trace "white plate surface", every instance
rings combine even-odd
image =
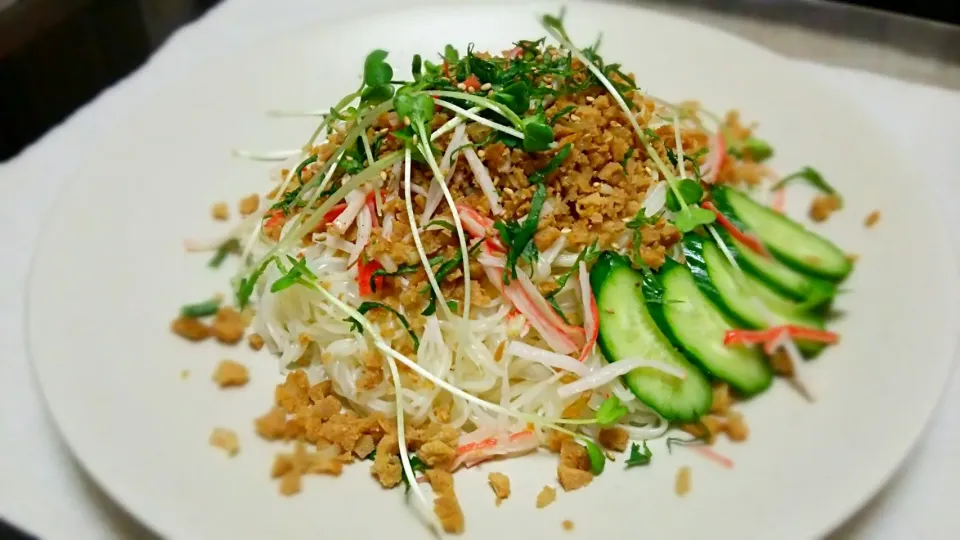
[[[268,408],[278,375],[274,358],[239,347],[229,351],[210,343],[197,346],[175,338],[166,330],[179,305],[226,289],[230,270],[207,271],[204,257],[183,254],[183,238],[214,236],[221,230],[209,221],[210,203],[266,189],[266,166],[229,158],[229,147],[285,148],[298,146],[312,128],[307,121],[267,119],[262,112],[275,107],[310,108],[326,106],[355,87],[366,51],[386,48],[401,73],[414,52],[430,54],[449,42],[463,50],[470,40],[481,50],[503,50],[514,40],[542,36],[528,5],[409,9],[357,20],[313,25],[208,66],[161,93],[104,142],[68,185],[50,217],[37,254],[29,290],[29,342],[42,390],[62,434],[83,465],[118,502],[162,535],[174,538],[372,538],[418,538],[426,535],[397,491],[382,492],[363,463],[337,479],[309,477],[299,497],[281,498],[267,472],[277,447],[257,440],[251,420]],[[803,368],[804,380],[819,399],[809,406],[783,384],[743,407],[752,431],[748,444],[719,446],[737,465],[726,471],[681,448],[669,455],[659,442],[652,467],[625,471],[615,463],[587,489],[560,495],[556,504],[538,512],[533,499],[544,484],[555,485],[553,456],[535,456],[487,465],[456,476],[469,538],[523,537],[802,538],[826,533],[874,493],[908,452],[934,407],[949,372],[958,328],[956,265],[944,227],[916,177],[857,104],[846,101],[792,71],[789,62],[739,39],[681,20],[622,6],[572,4],[567,28],[580,44],[603,32],[603,57],[636,73],[643,89],[670,100],[697,98],[714,110],[738,107],[777,148],[774,165],[785,172],[806,164],[817,166],[846,196],[846,208],[820,229],[861,259],[838,304],[847,314],[836,325],[843,342]],[[214,366],[224,356],[247,362],[253,381],[240,390],[222,392],[209,379]],[[241,437],[241,454],[231,460],[206,444],[213,426],[233,427]],[[514,495],[498,509],[484,479],[491,470],[505,471],[513,478]],[[673,475],[680,465],[692,465],[693,491],[681,500],[673,494]],[[810,191],[791,190],[792,209],[800,216]],[[863,217],[874,208],[884,213],[876,229],[864,229]],[[576,522],[574,533],[561,533],[564,518]],[[192,371],[187,382],[180,379],[181,368]]]

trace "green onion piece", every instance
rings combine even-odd
[[[627,468],[635,466],[640,466],[649,464],[652,458],[652,452],[648,447],[646,441],[643,441],[643,450],[641,451],[640,446],[636,443],[632,444],[629,456],[625,462]]]
[[[240,245],[239,240],[235,238],[232,238],[219,245],[215,254],[208,263],[208,266],[212,268],[219,268],[229,253],[239,251]]]
[[[219,299],[214,298],[206,301],[182,306],[180,312],[182,317],[193,318],[197,318],[209,316],[216,314],[219,309],[221,302]]]

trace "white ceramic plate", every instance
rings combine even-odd
[[[311,26],[210,65],[163,92],[114,133],[69,184],[51,216],[37,255],[29,291],[29,341],[42,389],[64,437],[88,471],[119,502],[162,535],[177,538],[319,538],[420,537],[425,534],[398,491],[382,492],[362,463],[338,479],[310,477],[299,497],[281,498],[268,473],[275,446],[257,440],[251,420],[268,408],[278,376],[274,359],[241,346],[229,351],[212,344],[193,345],[172,336],[166,328],[179,305],[227,289],[228,272],[205,269],[206,256],[185,256],[181,240],[218,234],[208,218],[210,203],[266,189],[266,166],[229,158],[229,147],[296,148],[312,128],[307,121],[267,119],[262,112],[273,107],[323,107],[354,87],[366,52],[380,46],[402,72],[414,51],[429,54],[450,43],[500,51],[517,39],[543,36],[528,7],[417,8],[358,21]],[[957,269],[944,228],[896,151],[857,108],[797,74],[788,61],[728,35],[673,18],[626,7],[573,5],[566,21],[576,41],[587,44],[602,30],[604,57],[636,73],[643,89],[669,99],[697,98],[716,111],[737,106],[777,148],[774,164],[783,171],[814,164],[846,195],[847,207],[820,229],[861,259],[838,305],[848,313],[836,326],[843,343],[803,368],[803,378],[819,399],[811,406],[782,384],[744,407],[752,431],[749,443],[719,447],[737,463],[727,471],[682,448],[670,455],[657,443],[652,467],[627,471],[613,463],[589,488],[566,494],[546,510],[534,510],[535,493],[554,480],[555,458],[540,455],[488,465],[456,476],[470,538],[559,537],[562,519],[575,520],[575,537],[705,538],[796,538],[825,534],[875,492],[905,456],[934,407],[949,369],[957,331]],[[251,366],[253,381],[240,391],[218,391],[209,379],[214,365],[227,355]],[[206,444],[213,426],[233,427],[241,436],[241,454],[232,460]],[[513,478],[514,495],[498,509],[484,479],[490,470],[503,470]],[[673,494],[673,474],[680,465],[692,465],[693,493],[681,500]],[[878,228],[865,230],[862,218],[874,208],[884,212]],[[810,193],[799,187],[790,194],[799,215]],[[192,371],[187,382],[179,379],[182,368]]]

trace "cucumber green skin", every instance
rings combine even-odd
[[[740,291],[720,290],[717,272],[721,270],[733,273],[734,269],[723,256],[719,248],[710,238],[688,233],[682,240],[682,247],[687,265],[690,269],[699,289],[727,315],[742,327],[753,329],[763,329],[769,326],[762,313],[740,301]],[[758,279],[745,273],[746,282],[759,300],[767,309],[788,323],[811,328],[824,329],[824,317],[820,314],[802,310],[792,301],[784,297]],[[798,346],[805,355],[814,356],[823,350],[825,346],[821,343],[798,341]]]
[[[825,308],[836,294],[836,285],[828,281],[804,274],[784,264],[777,259],[767,258],[755,253],[732,238],[724,229],[717,227],[716,230],[740,266],[747,272],[755,276],[782,295],[792,300],[801,301],[808,301],[815,297],[823,299],[818,307]]]
[[[750,232],[760,239],[773,255],[786,264],[806,274],[836,282],[842,281],[851,271],[853,267],[852,263],[841,249],[825,238],[810,231],[791,219],[755,201],[744,193],[728,187],[718,187],[712,192],[717,209],[734,222],[740,230]],[[780,237],[771,226],[759,226],[759,220],[777,224],[777,228],[789,232],[794,240],[788,241]],[[811,260],[801,253],[804,249],[816,251],[815,260]]]
[[[661,268],[658,278],[644,281],[644,293],[651,316],[672,342],[703,370],[714,377],[728,383],[743,395],[754,395],[768,388],[773,381],[773,374],[763,354],[756,348],[727,348],[722,346],[724,335],[735,326],[699,287],[690,269],[668,258]],[[697,313],[692,319],[689,312],[691,308]],[[684,304],[674,302],[682,298]]]
[[[643,298],[643,283],[646,278],[632,267],[627,259],[612,252],[602,252],[590,273],[591,286],[597,301],[599,318],[598,347],[609,363],[631,356],[638,356],[670,363],[684,370],[688,376],[682,381],[648,368],[638,368],[623,376],[624,383],[641,401],[668,420],[682,422],[694,422],[709,411],[712,401],[712,390],[709,380],[677,350],[663,334],[649,312]],[[641,336],[642,343],[631,342],[631,334]]]

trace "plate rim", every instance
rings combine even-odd
[[[36,285],[36,269],[43,249],[53,234],[51,223],[45,222],[35,242],[23,295],[23,333],[31,371],[43,402],[43,408],[77,464],[117,506],[153,533],[163,537],[187,538],[189,532],[159,521],[156,513],[145,512],[127,503],[128,498],[114,489],[116,485],[106,481],[97,468],[91,465],[90,453],[76,449],[76,438],[67,435],[72,430],[64,425],[43,382],[42,369],[33,345],[35,331],[32,294]],[[885,472],[857,497],[848,498],[842,509],[828,513],[834,518],[808,531],[818,536],[831,534],[851,519],[883,490],[902,467],[908,456],[923,440],[945,398],[945,389],[960,365],[960,331],[953,341],[951,356],[946,363],[946,373],[936,388],[936,396],[925,409],[923,421],[916,423],[909,436],[897,438],[908,441],[893,464],[883,466]],[[490,7],[523,5],[532,11],[538,6],[578,5],[582,7],[599,4],[616,9],[649,14],[711,34],[737,43],[778,62],[797,62],[792,58],[778,53],[754,41],[692,19],[658,10],[650,6],[635,5],[615,0],[524,1],[515,3],[504,0],[482,1],[466,0],[455,7]],[[313,18],[303,22],[297,22],[269,35],[260,36],[238,47],[211,55],[177,74],[154,91],[175,88],[188,83],[192,76],[215,61],[243,56],[265,43],[288,39],[285,34],[310,28],[323,28],[334,22]],[[81,180],[77,172],[88,168],[97,158],[91,154],[79,160],[73,168],[74,172],[59,185],[53,201],[43,214],[47,217],[66,205],[68,189]],[[863,107],[817,79],[807,83],[857,109],[858,117],[868,122],[876,132],[886,132]],[[931,221],[948,227],[945,211],[928,190],[922,190],[921,196],[933,208]],[[102,134],[101,141],[131,128],[132,122],[123,118]],[[949,257],[955,273],[960,274],[960,248],[952,243]],[[362,18],[363,14],[352,12],[337,19],[338,23],[351,24]],[[899,152],[895,158],[899,168],[904,168],[913,161]],[[438,3],[433,0],[419,0],[413,8],[419,11]],[[402,10],[393,6],[377,14],[376,18],[385,17]],[[142,108],[147,108],[156,98],[151,94],[143,99]]]

